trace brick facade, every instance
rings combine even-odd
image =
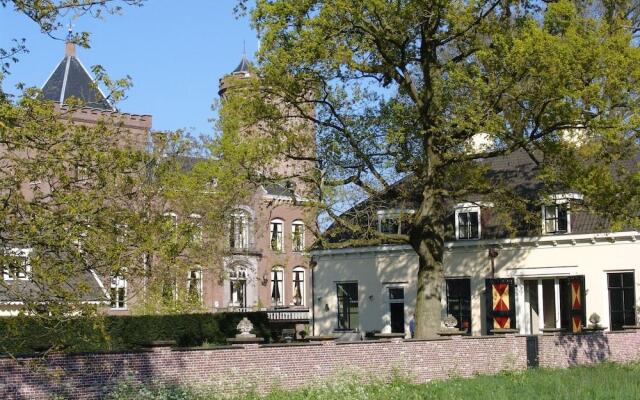
[[[621,362],[640,361],[640,330],[615,333],[591,333],[578,335],[457,337],[452,339],[430,340],[404,340],[335,343],[329,342],[304,344],[227,346],[211,349],[173,349],[164,347],[142,352],[53,355],[43,361],[36,358],[0,358],[0,399],[47,399],[56,394],[81,399],[99,398],[127,377],[138,382],[157,382],[212,386],[224,391],[255,389],[264,393],[277,384],[290,389],[329,380],[338,376],[389,377],[397,372],[420,382],[457,376],[470,377],[476,374],[491,374],[506,370],[521,370],[526,368],[531,359],[527,344],[534,337],[537,342],[539,366],[560,367],[608,360]]]

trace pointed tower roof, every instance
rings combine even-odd
[[[50,100],[64,104],[67,99],[74,97],[83,101],[86,107],[110,111],[116,111],[114,107],[110,104],[106,97],[95,83],[91,75],[76,56],[75,45],[67,40],[65,47],[65,53],[64,57],[56,67],[42,87],[42,94],[44,99]]]
[[[246,56],[246,54],[243,54],[243,56],[240,62],[236,68],[232,71],[232,74],[241,73],[250,73],[249,67],[250,65],[249,61]]]

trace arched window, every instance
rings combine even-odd
[[[236,307],[246,307],[246,287],[247,275],[246,268],[242,266],[237,266],[230,272],[229,276],[230,288],[230,292],[229,305]]]
[[[293,306],[305,306],[305,269],[302,267],[295,267],[292,273],[292,282]]]
[[[271,272],[271,301],[273,306],[284,306],[284,292],[283,273],[284,271],[282,267],[274,267]]]
[[[243,210],[235,210],[232,214],[229,223],[229,247],[232,249],[247,249],[249,246],[249,214]]]
[[[273,219],[270,223],[270,238],[271,250],[280,252],[283,251],[283,220],[279,219]]]
[[[304,251],[305,245],[305,227],[303,222],[299,220],[295,220],[292,225],[292,251],[296,252],[300,252]]]

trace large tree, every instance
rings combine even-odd
[[[635,160],[638,147],[638,95],[640,72],[640,51],[637,46],[638,4],[632,1],[601,2],[561,1],[460,0],[257,0],[253,7],[240,0],[239,10],[250,9],[261,43],[253,80],[240,80],[245,88],[228,96],[221,110],[222,134],[215,148],[220,158],[252,180],[268,179],[256,165],[278,165],[284,158],[314,162],[309,174],[297,173],[296,179],[307,182],[309,205],[317,208],[343,240],[333,245],[321,236],[319,244],[327,247],[391,241],[410,244],[419,257],[416,337],[432,336],[440,327],[443,271],[443,247],[452,204],[477,199],[480,194],[499,210],[526,211],[529,200],[510,189],[504,179],[488,173],[486,159],[525,151],[536,166],[534,178],[544,184],[539,199],[556,190],[574,190],[584,195],[583,207],[606,215],[613,226],[637,224],[639,175],[618,160]],[[371,218],[342,212],[366,197],[366,204],[378,204],[391,196],[395,204],[405,203],[416,211],[406,216],[411,228],[406,233],[390,235],[378,232]],[[308,133],[308,123],[315,125],[316,141]],[[485,146],[472,146],[476,138],[484,138]]]

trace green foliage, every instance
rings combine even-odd
[[[366,383],[356,378],[344,378],[316,387],[292,391],[277,389],[263,397],[251,391],[238,395],[226,395],[213,390],[173,385],[140,386],[132,382],[124,382],[108,396],[110,400],[148,399],[153,400],[186,399],[209,400],[219,399],[312,400],[353,399],[372,400],[387,400],[432,399],[436,400],[490,398],[498,400],[520,399],[527,400],[547,399],[568,400],[576,398],[603,399],[636,399],[640,394],[640,384],[637,378],[640,368],[638,364],[621,365],[611,364],[602,364],[595,366],[576,367],[564,370],[554,369],[542,369],[465,379],[458,378],[419,385],[413,384],[408,379],[395,378],[390,382],[375,381]]]
[[[323,247],[399,242],[410,244],[419,255],[417,334],[422,337],[439,329],[443,247],[453,203],[490,201],[501,217],[514,216],[528,224],[539,215],[540,206],[552,193],[579,192],[584,196],[582,207],[607,218],[614,228],[637,226],[640,203],[638,180],[640,52],[635,35],[640,22],[633,2],[530,1],[332,0],[258,0],[250,13],[262,41],[252,79],[247,80],[223,101],[221,115],[222,136],[214,147],[224,162],[248,179],[265,179],[251,174],[260,166],[287,160],[310,160],[314,166],[276,179],[296,178],[307,183],[309,206],[320,211],[332,226],[333,242],[324,236],[318,239]],[[536,167],[531,177],[543,184],[536,196],[516,190],[502,174],[487,174],[485,159],[515,153],[526,155]],[[376,212],[382,208],[413,208],[407,233],[389,234],[378,232]],[[480,149],[472,145],[477,134],[485,134],[489,146]],[[312,124],[316,139],[311,147],[305,124]],[[239,0],[237,11],[245,12],[248,2]],[[513,235],[517,228],[506,220],[505,226]]]
[[[24,316],[0,318],[0,352],[12,354],[59,350],[68,352],[89,351],[103,351],[122,350],[138,348],[156,340],[175,340],[178,346],[224,345],[227,338],[234,337],[238,333],[236,327],[242,317],[247,317],[254,325],[254,334],[267,340],[272,337],[266,313],[254,312],[252,313],[216,313],[164,315],[118,316],[104,316],[100,318],[85,318],[81,317],[61,319],[57,318],[48,320]]]

